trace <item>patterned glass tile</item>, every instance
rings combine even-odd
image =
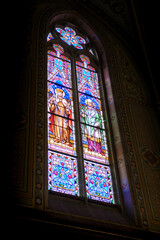
[[[54,152],[49,151],[48,154],[48,189],[52,191],[58,192],[71,195],[78,196],[79,194],[78,177],[77,162],[76,158],[62,154]]]
[[[107,203],[109,203],[113,204],[114,202],[114,201],[111,176],[110,167],[95,163],[90,162],[88,161],[84,161],[85,173],[86,188],[87,196],[90,199]]]

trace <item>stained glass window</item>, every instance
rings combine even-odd
[[[112,181],[111,177],[110,160],[108,149],[108,144],[102,107],[102,102],[100,90],[100,86],[96,66],[92,64],[92,58],[96,58],[91,48],[85,48],[86,40],[82,37],[77,35],[77,31],[69,27],[58,27],[47,35],[47,41],[48,45],[47,54],[47,102],[48,142],[48,187],[49,191],[76,196],[86,197],[93,201],[103,202],[113,204],[114,200]],[[64,44],[72,46],[77,50],[71,55],[75,54],[75,58],[72,58]],[[85,181],[79,182],[79,176],[85,176]],[[86,196],[81,195],[85,188]],[[86,55],[83,50],[83,54],[80,53],[82,49],[85,49]],[[75,107],[79,104],[79,108]],[[75,122],[75,115],[77,120]]]

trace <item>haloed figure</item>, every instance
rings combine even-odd
[[[50,112],[54,114],[52,115],[51,113],[50,122],[50,130],[53,134],[53,136],[54,142],[59,143],[59,142],[69,145],[67,146],[71,146],[70,143],[70,135],[71,129],[70,127],[72,123],[72,121],[68,119],[71,114],[70,103],[69,104],[65,98],[64,100],[64,96],[65,94],[63,90],[59,88],[58,88],[55,90],[56,96],[52,97],[49,103]]]
[[[92,151],[102,154],[100,155],[104,155],[103,151],[102,150],[101,143],[102,139],[101,138],[102,134],[102,130],[99,128],[102,128],[102,122],[101,117],[95,107],[94,109],[94,104],[92,100],[90,99],[85,99],[86,107],[81,106],[81,119],[83,123],[85,123],[84,129],[84,133],[87,140],[88,146],[88,151]]]

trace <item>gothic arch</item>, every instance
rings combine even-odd
[[[39,183],[42,185],[39,188],[35,187],[35,203],[35,207],[39,209],[48,208],[48,207],[52,209],[52,203],[48,204],[47,181],[46,177],[47,175],[44,169],[47,169],[46,153],[47,146],[43,143],[47,142],[46,130],[42,128],[46,125],[45,115],[46,107],[46,96],[45,92],[46,88],[45,84],[46,74],[45,64],[46,62],[46,55],[45,57],[46,49],[45,42],[48,30],[51,25],[61,21],[68,22],[78,27],[82,32],[86,33],[97,51],[101,65],[102,74],[101,77],[104,88],[104,99],[107,101],[106,106],[108,110],[109,119],[108,124],[111,130],[110,135],[113,147],[112,155],[114,155],[115,173],[115,180],[119,193],[117,190],[117,195],[120,195],[120,199],[119,203],[121,207],[122,212],[127,214],[135,221],[134,211],[137,212],[133,205],[133,196],[131,196],[132,188],[131,182],[129,181],[128,172],[126,165],[124,150],[122,145],[121,136],[119,128],[119,123],[116,112],[112,88],[113,82],[109,75],[107,58],[111,63],[114,52],[109,35],[108,39],[96,34],[97,29],[93,29],[93,26],[83,19],[77,12],[71,11],[54,12],[53,9],[47,9],[39,14],[36,20],[34,37],[38,36],[38,40],[36,40],[37,48],[34,52],[35,57],[39,61],[35,63],[37,71],[35,75],[37,88],[37,103],[36,110],[37,108],[36,125],[36,136],[40,133],[42,138],[36,137],[35,171],[36,172],[35,181],[35,186]]]

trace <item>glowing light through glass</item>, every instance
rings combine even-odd
[[[86,44],[86,43],[85,39],[80,36],[76,35],[76,32],[71,28],[67,27],[66,26],[64,31],[62,28],[57,27],[55,28],[57,32],[61,35],[60,37],[63,41],[69,45],[73,45],[75,48],[79,49],[83,49],[83,46],[82,45]]]
[[[47,37],[47,42],[53,39],[54,39],[51,33],[49,33]]]
[[[80,196],[78,177],[78,166],[80,166],[78,161],[83,161],[84,170],[86,192],[88,199],[100,202],[114,204],[114,198],[111,175],[110,162],[104,117],[103,115],[101,95],[100,91],[98,75],[96,67],[92,66],[91,59],[88,57],[94,54],[90,48],[88,52],[89,55],[79,54],[79,60],[74,65],[72,59],[68,58],[69,55],[65,52],[66,50],[54,40],[57,36],[68,45],[80,50],[84,49],[84,45],[86,44],[86,40],[80,36],[77,35],[76,31],[69,27],[62,28],[56,27],[55,29],[58,34],[52,35],[50,32],[47,36],[48,47],[47,56],[47,104],[48,144],[48,190],[55,192],[76,196]],[[77,153],[76,136],[74,102],[78,100],[79,104],[79,114],[83,152],[83,159],[79,159],[79,154]],[[77,100],[72,88],[72,80],[77,86],[78,91],[77,95],[78,99]],[[76,74],[76,79],[72,79],[74,75],[73,73],[76,69]],[[80,186],[84,186],[81,182]]]
[[[94,200],[113,204],[114,202],[110,169],[109,164],[110,163],[109,158],[107,141],[102,108],[99,88],[98,75],[95,69],[90,64],[90,59],[84,55],[80,55],[81,61],[76,61],[76,68],[77,76],[79,103],[80,113],[81,129],[82,135],[83,153],[83,157],[89,161],[84,160],[85,174],[86,186],[87,198]]]
[[[72,92],[71,71],[71,63],[70,59],[65,56],[63,47],[57,44],[53,44],[52,50],[48,50],[47,55],[47,90],[47,97],[48,105],[47,103],[48,119],[48,182],[48,190],[78,196],[79,192],[78,187],[77,160],[77,159],[71,156],[76,156],[75,126],[74,125],[74,113]]]
[[[110,167],[87,161],[84,161],[85,175],[86,187],[87,197],[90,199],[103,202],[109,203],[113,204],[114,202],[112,186],[112,182],[111,177]]]

